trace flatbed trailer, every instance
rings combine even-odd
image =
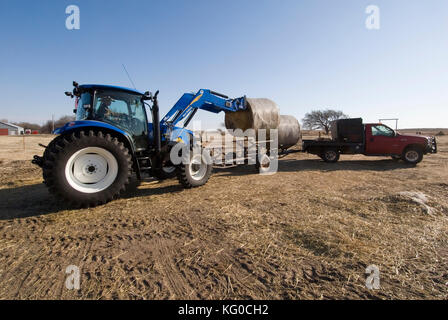
[[[212,136],[212,139],[205,138],[201,134],[201,141],[200,145],[210,154],[214,168],[224,168],[233,167],[239,165],[254,165],[260,174],[269,172],[270,163],[275,158],[278,153],[278,148],[273,147],[273,140],[258,140],[253,137],[244,136],[240,137],[227,134],[223,134],[219,133]]]

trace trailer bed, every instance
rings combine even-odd
[[[364,142],[342,142],[331,140],[303,140],[302,145],[302,151],[307,152],[313,154],[320,154],[326,149],[337,149],[340,153],[345,154],[360,154],[364,153],[365,147]]]

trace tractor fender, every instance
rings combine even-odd
[[[78,131],[85,130],[101,131],[106,134],[108,133],[118,138],[122,142],[123,142],[128,149],[132,157],[133,161],[139,174],[139,165],[136,159],[135,154],[135,149],[134,144],[130,135],[124,131],[112,125],[103,122],[91,120],[82,120],[80,121],[73,121],[67,123],[62,127],[55,129],[53,133],[59,135],[63,135]]]
[[[134,145],[133,147],[132,139],[129,134],[122,130],[112,125],[103,122],[91,120],[84,120],[80,121],[73,121],[67,123],[62,127],[55,129],[53,133],[60,135],[79,130],[80,129],[89,129],[96,130],[101,129],[106,132],[111,133],[118,134],[119,137],[122,136],[125,138],[123,142],[129,143],[129,149],[134,155]]]

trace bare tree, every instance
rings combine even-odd
[[[311,111],[310,113],[306,113],[305,117],[302,120],[303,124],[303,128],[312,130],[321,129],[325,130],[325,133],[328,134],[330,129],[331,122],[340,119],[347,118],[349,117],[342,112],[343,111],[339,111],[327,109],[328,110],[319,110]]]
[[[56,128],[61,127],[66,123],[72,121],[74,121],[75,117],[73,116],[62,116],[62,117],[55,121],[54,126]],[[52,133],[52,120],[48,120],[41,128],[41,133]]]
[[[41,128],[42,127],[38,124],[26,122],[16,122],[12,123],[14,124],[21,127],[25,129],[36,130],[40,130]]]

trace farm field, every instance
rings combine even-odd
[[[437,137],[439,154],[426,156],[416,168],[384,157],[342,156],[338,163],[328,165],[313,155],[295,153],[279,159],[279,173],[271,176],[259,176],[251,165],[216,170],[208,183],[199,189],[183,190],[175,179],[163,181],[147,180],[123,198],[96,208],[73,210],[54,200],[42,183],[41,170],[30,163],[33,154],[42,154],[43,150],[37,143],[48,144],[54,136],[0,137],[0,299],[426,299],[448,299],[448,136]],[[81,272],[80,290],[69,290],[65,287],[66,269],[70,265],[78,266]],[[376,265],[380,272],[380,288],[372,291],[366,288],[366,267]],[[305,139],[314,137],[310,131]]]

